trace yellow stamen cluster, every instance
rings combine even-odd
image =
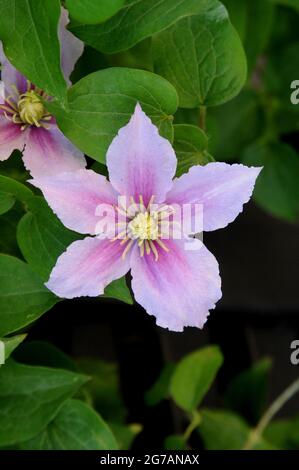
[[[145,253],[149,256],[152,251],[157,262],[159,256],[158,246],[168,253],[169,249],[161,239],[163,235],[162,230],[162,223],[166,217],[170,214],[168,206],[162,206],[155,210],[151,210],[151,206],[153,203],[154,197],[152,197],[147,207],[145,207],[142,196],[140,196],[137,204],[133,198],[131,198],[131,204],[128,210],[117,207],[117,209],[126,220],[118,224],[126,227],[114,238],[111,241],[121,240],[121,244],[125,246],[122,256],[123,260],[136,240],[140,250],[140,256],[143,257]]]
[[[15,123],[21,125],[21,130],[25,130],[28,126],[33,125],[37,127],[42,127],[47,128],[47,121],[51,120],[51,116],[44,107],[42,99],[46,99],[47,95],[41,90],[37,88],[32,89],[31,83],[28,80],[27,85],[27,92],[20,94],[15,86],[10,87],[15,91],[12,95],[5,98],[5,104],[0,105],[0,109],[2,109],[7,119]]]

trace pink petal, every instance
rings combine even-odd
[[[221,297],[221,281],[217,262],[213,255],[198,241],[201,247],[199,250],[191,251],[185,250],[185,240],[167,240],[168,252],[160,249],[158,262],[152,254],[141,257],[139,253],[139,249],[135,247],[131,257],[132,287],[136,301],[142,305],[149,314],[156,317],[158,325],[173,331],[181,331],[187,326],[203,327],[209,314],[209,310],[214,308],[216,303]]]
[[[83,240],[76,241],[70,245],[66,251],[58,258],[57,263],[52,272],[49,280],[46,286],[59,297],[64,298],[71,298],[83,296],[88,296],[93,297],[103,294],[105,287],[113,281],[125,275],[129,269],[129,256],[124,261],[121,257],[124,248],[118,243],[112,243],[108,240],[102,240],[88,237]]]
[[[49,176],[64,172],[71,172],[86,167],[86,162],[82,153],[66,139],[60,130],[55,125],[51,125],[49,130],[39,127],[31,126],[26,134],[26,138],[25,142],[26,146],[23,155],[24,164],[33,177]]]
[[[10,95],[15,95],[15,91],[13,87],[16,86],[20,94],[25,92],[27,89],[27,82],[25,77],[16,69],[12,66],[4,54],[2,44],[0,44],[0,51],[1,73],[1,78],[4,83],[5,87],[5,95],[6,97]]]
[[[239,213],[242,212],[244,204],[249,201],[253,191],[256,179],[262,168],[254,167],[248,167],[241,164],[235,164],[231,165],[220,162],[213,162],[203,166],[195,166],[190,169],[188,173],[175,180],[172,188],[168,194],[166,199],[169,204],[176,203],[182,206],[184,204],[203,204],[203,225],[205,231],[210,231],[225,227],[236,218]]]
[[[82,54],[84,49],[84,43],[77,38],[67,29],[67,25],[69,21],[68,11],[66,9],[62,8],[59,25],[58,34],[61,46],[61,66],[66,80],[69,85],[71,84],[69,78],[72,72],[77,61]]]
[[[146,205],[149,201],[154,194],[157,202],[163,202],[167,192],[171,187],[171,182],[176,170],[176,159],[175,154],[169,142],[159,135],[157,127],[152,124],[150,119],[147,117],[138,104],[130,121],[125,127],[121,128],[118,134],[111,143],[107,153],[107,162],[109,173],[111,183],[118,191],[122,196],[133,196],[137,202],[141,194]]]
[[[16,149],[22,150],[24,146],[24,142],[25,134],[21,131],[20,126],[9,121],[4,115],[0,115],[0,162],[8,159],[13,151]]]
[[[96,234],[96,226],[99,221],[99,216],[96,216],[96,209],[101,204],[115,205],[117,202],[117,196],[111,185],[105,177],[90,170],[83,169],[73,173],[65,173],[52,177],[43,177],[34,179],[29,181],[35,186],[41,189],[49,205],[61,220],[65,226],[80,233],[87,234]]]

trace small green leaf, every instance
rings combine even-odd
[[[284,218],[290,221],[294,221],[298,219],[299,209],[299,187],[298,183],[299,173],[299,161],[298,154],[289,146],[283,143],[278,143],[260,144],[254,144],[250,147],[246,149],[242,157],[242,162],[250,166],[262,166],[264,167],[256,183],[254,194],[255,201],[264,209],[276,216]]]
[[[0,445],[5,446],[10,445],[30,439],[36,435],[53,419],[62,403],[68,398],[72,396],[86,380],[84,376],[60,369],[53,369],[42,367],[34,367],[15,363],[15,362],[9,359],[8,363],[0,368]]]
[[[56,263],[57,259],[66,249],[71,243],[80,238],[80,235],[67,229],[60,221],[52,211],[42,197],[32,197],[27,200],[27,208],[29,212],[23,216],[19,223],[17,231],[17,238],[20,249],[25,259],[36,273],[45,281],[47,281],[52,270]]]
[[[229,19],[227,11],[220,3],[215,0],[210,8],[197,15],[191,16],[180,21],[167,30],[155,36],[153,40],[153,54],[155,71],[166,78],[175,86],[179,96],[179,106],[185,108],[193,108],[201,106],[215,106],[226,102],[238,94],[245,83],[247,74],[246,57],[239,37]]]
[[[120,8],[124,5],[125,1],[126,0],[66,0],[66,6],[72,18],[83,24],[94,24],[101,23],[105,21],[117,13]]]
[[[190,412],[196,409],[209,389],[213,382],[219,369],[223,362],[223,357],[220,349],[216,346],[210,346],[194,352],[183,358],[176,367],[172,376],[170,387],[170,393],[176,404],[186,411]]]
[[[234,379],[230,384],[225,395],[225,402],[227,406],[234,411],[239,413],[243,416],[253,425],[257,423],[265,406],[269,372],[272,366],[272,360],[265,358],[252,366],[251,368],[245,371]]]
[[[11,256],[0,254],[0,336],[5,335],[18,330],[31,323],[52,307],[58,300],[51,292],[47,290],[38,276],[31,269],[27,264],[20,260]]]
[[[64,101],[66,90],[66,84],[61,72],[60,63],[60,47],[57,34],[58,25],[61,9],[60,0],[0,0],[0,9],[1,13],[0,26],[0,38],[3,44],[5,53],[10,62],[29,80],[52,96]]]
[[[66,111],[52,103],[47,105],[50,110],[56,117],[59,126],[66,136],[79,148],[88,155],[105,164],[105,157],[108,147],[120,128],[127,124],[138,101],[145,112],[150,116],[162,135],[172,140],[173,136],[172,117],[177,108],[177,95],[173,86],[161,77],[152,73],[140,70],[114,67],[96,72],[86,76],[68,90],[68,110]]]
[[[163,368],[161,374],[157,380],[150,389],[146,392],[145,397],[145,401],[148,406],[154,406],[161,402],[164,399],[168,397],[169,393],[170,384],[172,375],[175,368],[175,364],[171,363],[167,363]]]
[[[120,392],[119,376],[119,372],[117,364],[110,362],[105,362],[98,359],[90,358],[80,358],[77,362],[79,369],[85,374],[91,377],[91,379],[86,385],[85,390],[87,390],[89,396],[90,402],[93,406],[101,415],[106,420],[123,423],[125,418],[126,412]]]
[[[9,195],[22,202],[26,202],[28,198],[29,198],[34,195],[28,187],[21,183],[11,178],[1,175],[0,176],[0,189],[1,193],[5,193]]]
[[[15,202],[15,198],[10,194],[3,192],[0,191],[0,215],[1,215],[7,212],[14,206]]]
[[[234,413],[223,410],[217,410],[205,409],[201,411],[201,423],[198,430],[204,442],[205,448],[207,450],[242,450],[247,442],[251,433],[251,429],[242,417]],[[273,450],[276,448],[261,437],[255,445],[253,449],[256,450]]]
[[[48,425],[46,429],[29,441],[23,443],[17,447],[21,450],[117,450],[117,442],[108,426],[99,415],[88,406],[79,400],[69,399],[63,403],[55,417]]]
[[[9,359],[8,358],[15,349],[23,342],[26,337],[26,334],[21,334],[23,335],[18,335],[6,338],[2,338],[1,340],[4,344],[5,352],[5,359]]]
[[[117,423],[109,423],[109,427],[110,427],[116,439],[118,444],[118,448],[122,450],[129,450],[131,447],[136,437],[142,430],[142,426],[136,423],[125,425]]]
[[[143,39],[151,36],[155,33],[163,30],[177,21],[182,18],[196,13],[205,10],[209,5],[214,3],[214,0],[127,0],[123,8],[113,17],[102,25],[71,25],[70,30],[87,44],[100,51],[109,54],[128,49]]]
[[[164,444],[164,448],[167,450],[187,450],[187,445],[183,437],[179,435],[169,435],[165,440]]]
[[[128,304],[131,305],[133,304],[133,300],[129,289],[126,282],[126,277],[121,278],[114,281],[105,288],[105,291],[104,296],[109,298],[113,298],[119,300]]]
[[[208,152],[208,139],[203,130],[198,127],[186,124],[178,124],[174,126],[174,148],[178,160],[176,176],[180,176],[185,173],[187,173],[192,166],[197,165],[204,165],[215,160],[213,158]]]

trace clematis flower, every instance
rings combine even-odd
[[[250,197],[260,168],[248,167],[238,164],[230,165],[219,162],[211,163],[205,166],[193,166],[187,174],[173,180],[177,163],[175,154],[170,143],[159,135],[158,130],[144,113],[138,104],[129,123],[121,129],[110,145],[107,155],[107,163],[110,180],[90,170],[80,170],[72,174],[66,173],[53,177],[45,177],[32,180],[32,184],[41,189],[51,208],[67,227],[80,233],[92,235],[82,240],[73,242],[59,258],[46,286],[61,298],[71,298],[83,296],[97,296],[103,293],[106,286],[131,270],[132,286],[136,301],[157,318],[157,324],[175,331],[182,331],[185,326],[203,327],[209,313],[221,296],[221,283],[218,264],[215,258],[200,241],[198,250],[186,250],[186,233],[179,239],[172,236],[165,238],[161,229],[165,214],[169,208],[199,203],[203,208],[203,228],[208,231],[222,228],[234,220]],[[128,210],[119,209],[123,217],[115,236],[99,237],[97,229],[99,220],[97,207],[118,207],[118,196],[132,202]],[[155,199],[155,209],[150,211]]]
[[[53,117],[48,113],[43,104],[42,99],[49,99],[45,92],[34,85],[13,67],[5,56],[0,45],[1,78],[0,115],[0,161],[7,160],[15,148],[22,152],[25,167],[29,170],[32,176],[39,176],[45,174],[55,174],[61,172],[77,170],[86,166],[84,155],[69,142],[58,128]],[[69,77],[77,60],[83,51],[83,43],[72,35],[66,28],[68,21],[68,15],[66,10],[62,9],[58,33],[61,44],[61,64],[67,83],[70,84]]]

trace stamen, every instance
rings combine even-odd
[[[132,241],[131,239],[125,248],[122,254],[122,259],[124,260],[133,243],[134,242],[133,238]]]
[[[155,261],[158,261],[159,255],[156,247],[153,241],[151,239],[149,242],[151,248],[153,252],[155,257]]]
[[[159,239],[155,240],[158,244],[164,251],[168,252],[170,251],[168,247],[163,243],[161,239],[157,238]]]
[[[147,256],[148,255],[149,255],[151,251],[149,242],[148,240],[144,240],[145,248]]]

